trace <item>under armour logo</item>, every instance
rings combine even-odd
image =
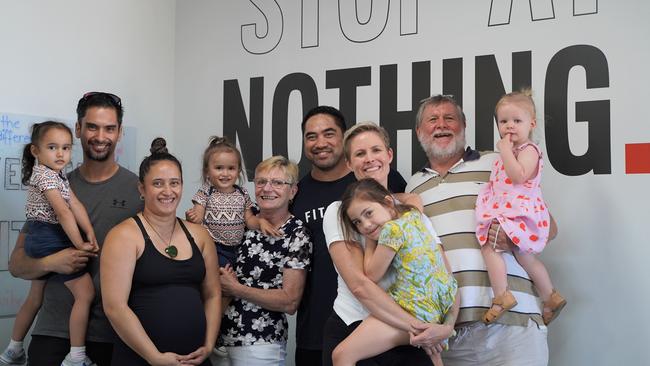
[[[122,208],[126,207],[126,200],[121,200],[113,199],[113,207],[122,207]]]

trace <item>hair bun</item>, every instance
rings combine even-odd
[[[161,137],[157,137],[152,141],[150,150],[151,154],[166,153],[168,153],[168,149],[166,147],[166,141],[165,139]]]
[[[225,137],[215,136],[211,136],[209,142],[209,146],[214,146],[226,143],[229,143],[229,140],[224,136]]]
[[[524,96],[532,98],[533,97],[533,93],[532,88],[528,87],[527,87],[520,89],[520,93]]]

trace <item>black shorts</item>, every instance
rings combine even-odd
[[[431,366],[431,360],[424,350],[408,345],[404,346],[399,346],[372,358],[360,361],[356,364],[359,366],[399,366],[403,365],[424,366]],[[350,334],[361,324],[361,321],[354,322],[348,326],[343,321],[334,311],[325,323],[324,329],[323,348],[322,354],[323,358],[322,366],[332,366],[332,353],[336,346]]]
[[[301,348],[296,348],[295,353],[295,366],[322,366],[322,350],[313,350]]]

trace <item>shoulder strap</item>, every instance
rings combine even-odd
[[[193,237],[183,222],[183,220],[179,218],[177,218],[177,220],[181,228],[185,234],[189,242],[193,252],[193,254],[192,258],[193,258],[197,257],[194,255],[198,254],[200,257],[201,255],[201,251]]]
[[[536,144],[532,142],[529,141],[529,142],[523,144],[516,150],[521,151],[524,149],[529,146],[531,146],[535,149],[537,153],[540,158],[542,157],[542,153],[540,147]]]
[[[145,241],[151,241],[151,240],[148,234],[145,229],[141,220],[137,214],[136,215],[132,217],[138,226],[142,234]]]
[[[187,228],[183,222],[184,221],[179,218],[177,218],[177,220],[181,228],[185,234],[189,242],[192,243],[194,240],[192,236]]]

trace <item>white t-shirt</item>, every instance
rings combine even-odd
[[[361,304],[349,289],[340,274],[335,262],[334,264],[338,275],[337,280],[337,296],[334,301],[333,309],[338,316],[348,325],[360,320],[365,319],[369,314],[368,310]],[[342,201],[336,201],[329,205],[325,212],[323,220],[323,229],[328,249],[331,244],[338,241],[344,241],[343,231],[341,225],[339,217],[339,208]],[[378,284],[383,289],[387,289],[391,282],[388,278],[389,274],[388,271]],[[365,246],[365,240],[361,236],[358,241],[363,246]]]
[[[333,304],[333,308],[337,315],[348,325],[360,320],[365,319],[370,313],[356,298],[349,289],[340,274],[334,263],[338,275],[337,280],[337,296]],[[323,220],[323,229],[328,249],[331,244],[338,241],[345,241],[339,217],[339,208],[342,201],[335,201],[327,207]],[[386,273],[378,283],[378,286],[385,290],[395,281],[395,272],[393,268],[389,267]],[[427,217],[423,215],[423,221],[438,243],[441,243],[436,233]],[[358,242],[365,248],[365,238],[358,236]]]

